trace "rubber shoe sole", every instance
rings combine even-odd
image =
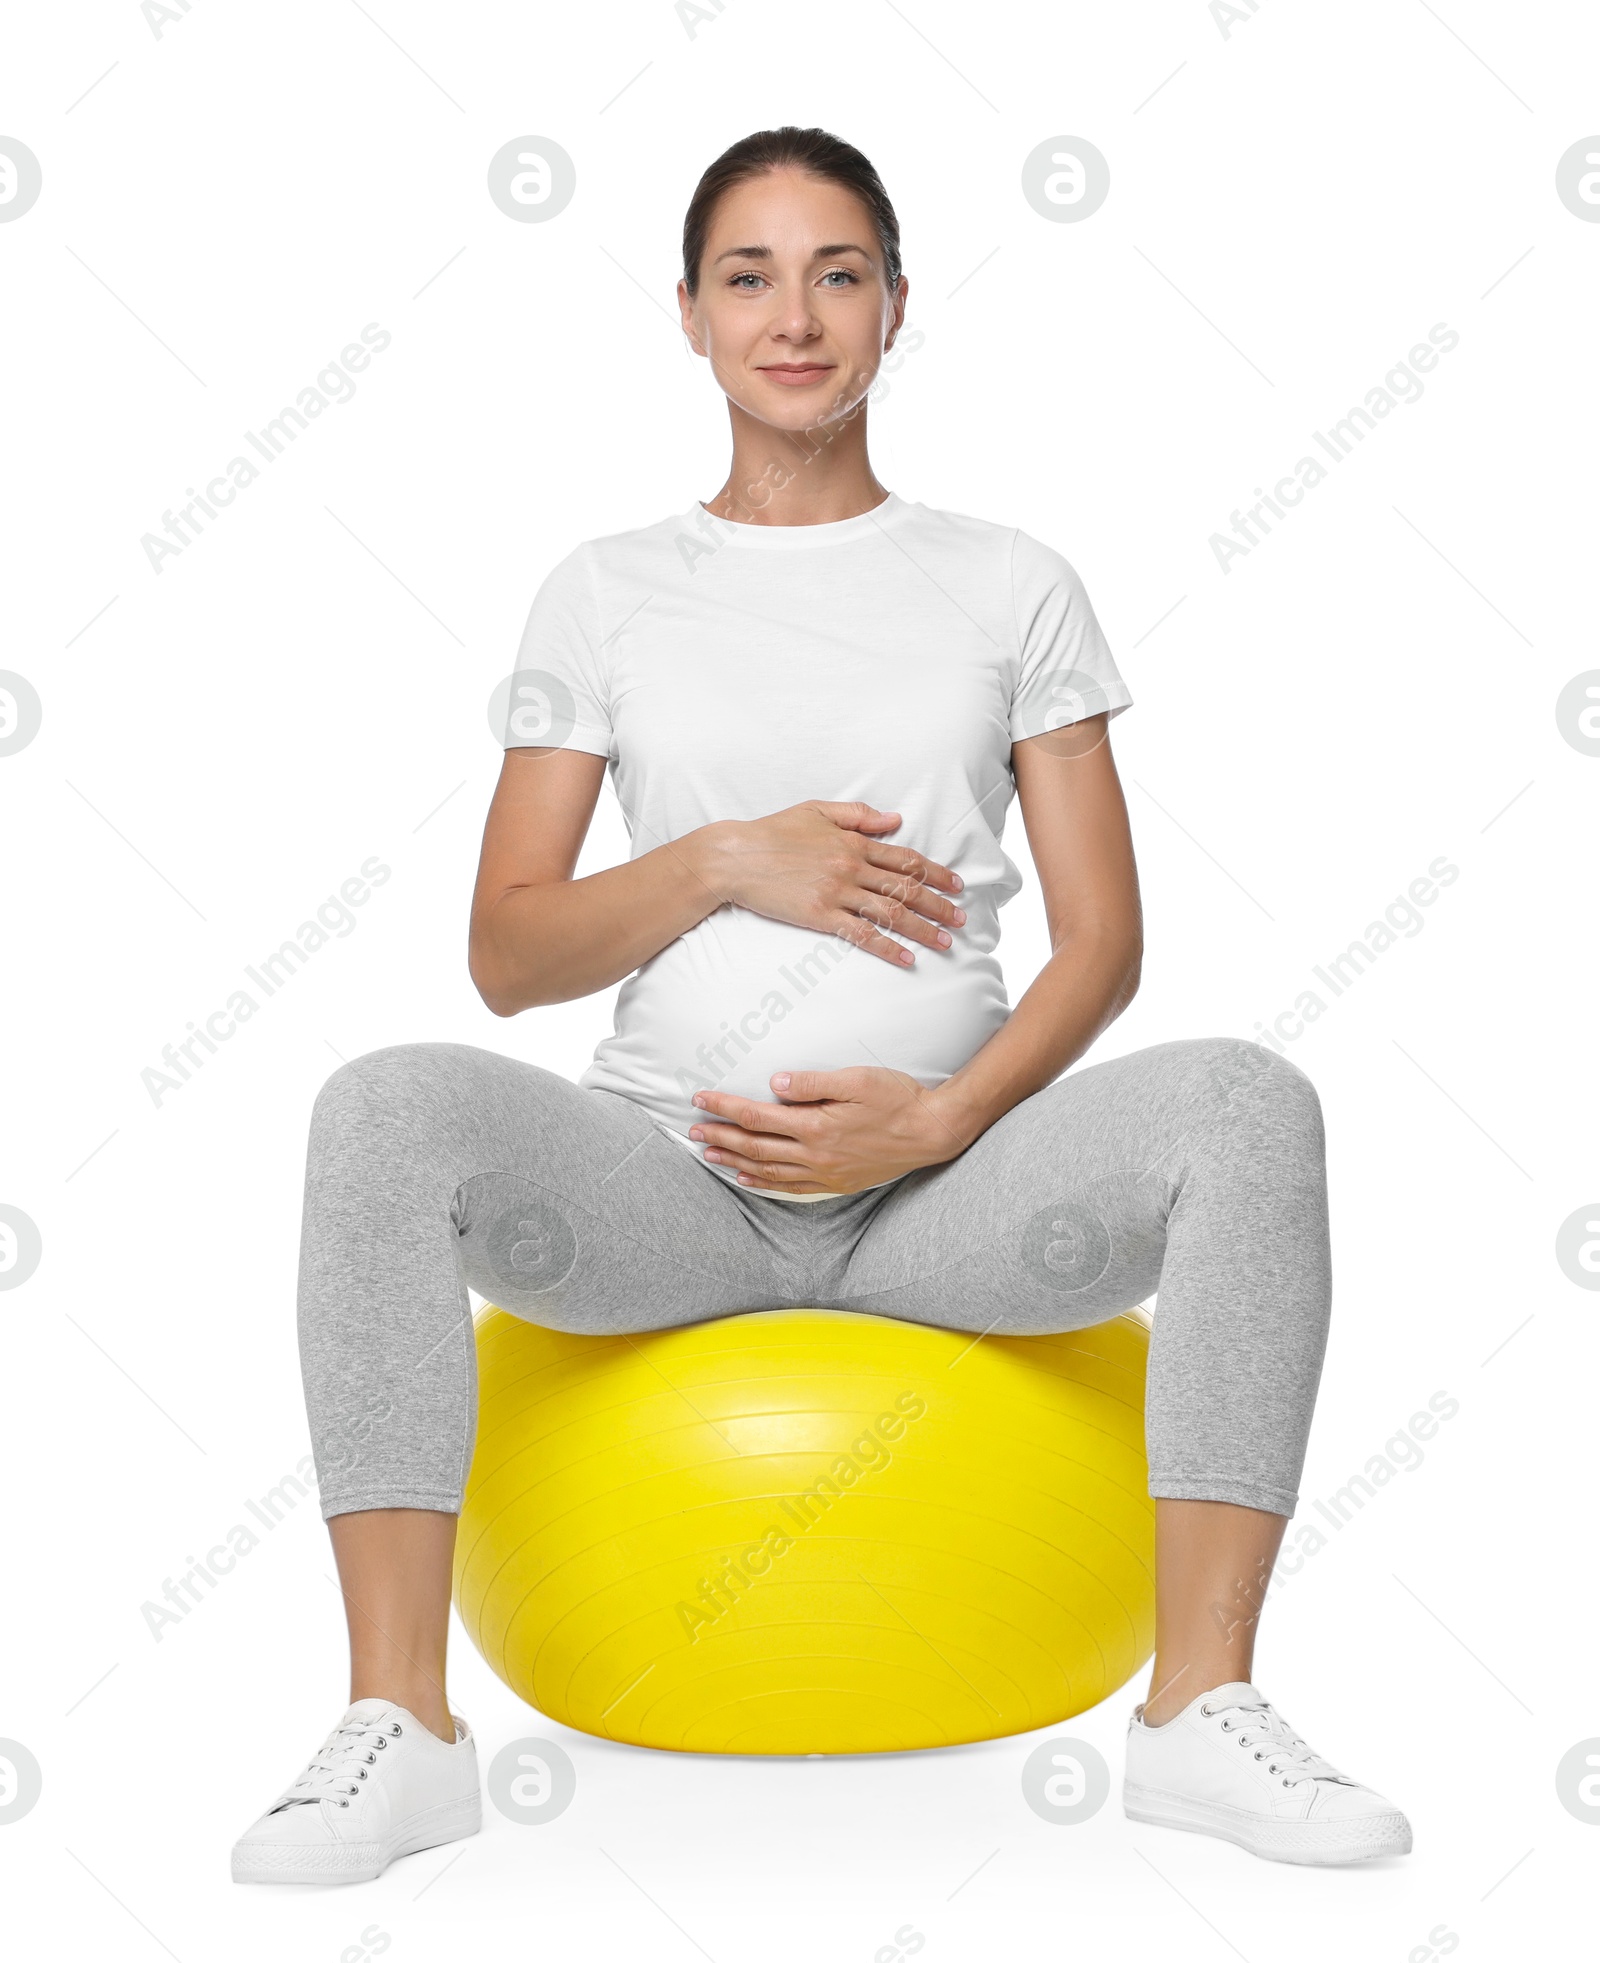
[[[1154,1790],[1125,1785],[1123,1799],[1124,1814],[1131,1820],[1224,1838],[1263,1858],[1304,1865],[1344,1865],[1379,1857],[1410,1853],[1413,1835],[1405,1816],[1397,1810],[1364,1818],[1322,1822],[1272,1820],[1218,1803],[1197,1801]]]
[[[233,1881],[296,1884],[332,1884],[375,1879],[397,1858],[477,1833],[482,1823],[481,1793],[475,1792],[468,1797],[448,1802],[412,1817],[404,1831],[390,1842],[371,1841],[342,1843],[299,1844],[241,1841],[232,1850]]]

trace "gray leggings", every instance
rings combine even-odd
[[[870,1189],[797,1206],[737,1186],[665,1135],[644,1110],[616,1093],[580,1087],[543,1067],[470,1046],[433,1042],[379,1049],[337,1069],[317,1095],[310,1128],[298,1289],[300,1353],[323,1516],[390,1506],[459,1512],[476,1431],[476,1366],[468,1290],[539,1325],[584,1334],[633,1333],[765,1308],[811,1305],[1010,1336],[1067,1331],[1111,1318],[1157,1291],[1146,1394],[1150,1495],[1219,1500],[1292,1516],[1327,1336],[1331,1272],[1322,1113],[1313,1083],[1288,1060],[1236,1038],[1174,1040],[1076,1070],[1013,1107],[957,1158]]]

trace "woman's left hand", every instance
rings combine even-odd
[[[709,1114],[709,1122],[694,1124],[688,1136],[707,1143],[706,1159],[726,1166],[740,1175],[739,1183],[756,1190],[844,1194],[873,1186],[925,1165],[942,1163],[964,1152],[975,1135],[936,1090],[928,1090],[903,1073],[874,1065],[837,1070],[781,1072],[769,1080],[782,1102],[762,1103],[743,1095],[711,1091],[696,1092],[692,1103]]]

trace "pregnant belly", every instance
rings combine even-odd
[[[780,1070],[881,1066],[906,1072],[927,1088],[942,1082],[962,1065],[1006,1019],[1008,1006],[998,961],[958,937],[950,950],[916,947],[914,965],[897,967],[832,936],[778,923],[742,909],[723,908],[653,957],[618,992],[615,1035],[601,1044],[585,1080],[639,1099],[675,1129],[686,1132],[695,1115],[689,1101],[703,1087],[772,1100],[769,1077]]]

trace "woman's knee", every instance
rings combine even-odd
[[[467,1045],[436,1042],[418,1042],[383,1047],[363,1054],[337,1067],[322,1084],[313,1106],[313,1125],[341,1124],[352,1115],[384,1109],[420,1110],[450,1105],[464,1096],[470,1099],[485,1062],[492,1054]]]
[[[1217,1115],[1220,1125],[1247,1137],[1270,1134],[1275,1149],[1320,1166],[1325,1158],[1325,1126],[1320,1096],[1310,1077],[1292,1060],[1257,1043],[1241,1038],[1221,1037],[1204,1040],[1199,1058],[1220,1101]]]
[[[313,1103],[308,1136],[308,1158],[312,1168],[371,1161],[375,1152],[392,1160],[397,1152],[406,1157],[408,1140],[418,1150],[448,1148],[452,1114],[471,1106],[460,1059],[472,1053],[458,1045],[418,1043],[387,1047],[362,1054],[334,1070],[322,1084]]]

